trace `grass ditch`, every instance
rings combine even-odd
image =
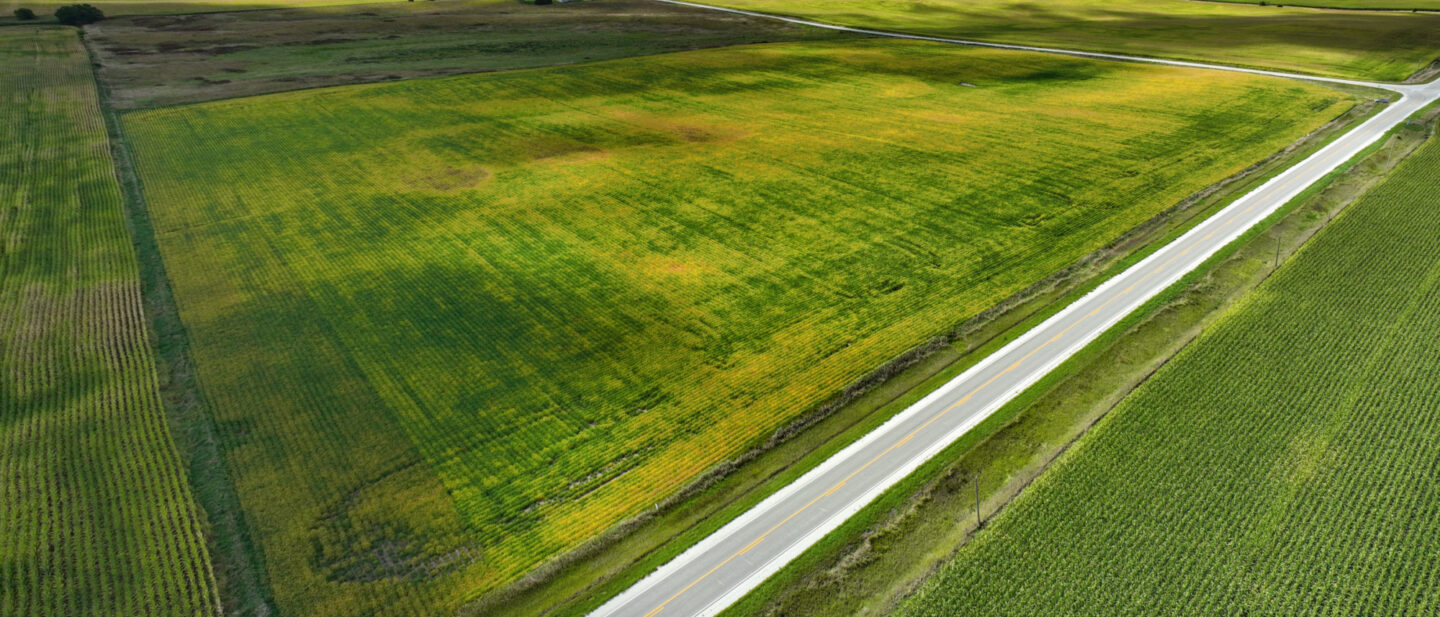
[[[773,434],[762,446],[715,467],[651,512],[621,523],[593,541],[537,569],[528,576],[469,605],[463,615],[583,615],[875,427],[893,415],[1116,274],[1162,246],[1276,174],[1333,140],[1377,111],[1374,103],[1359,105],[1302,140],[1229,179],[1198,192],[1104,248],[898,358],[849,386],[838,396]],[[1374,89],[1341,88],[1368,100],[1375,97]],[[971,434],[984,437],[1001,427],[989,424]]]
[[[1079,437],[1222,314],[1224,310],[1266,279],[1279,265],[1432,135],[1440,106],[1432,106],[1314,186],[1082,351],[899,485],[723,614],[728,615],[870,615],[887,613],[959,549],[977,529],[1007,505]]]
[[[194,493],[205,515],[207,537],[225,614],[264,617],[278,614],[266,576],[262,549],[252,539],[222,452],[221,440],[190,356],[187,331],[181,323],[145,204],[141,181],[137,175],[118,113],[110,103],[111,91],[101,79],[95,81],[122,195],[126,224],[138,257],[144,309],[150,328],[165,412]],[[81,28],[80,32],[93,68],[96,56]]]

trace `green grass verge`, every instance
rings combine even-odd
[[[265,573],[263,553],[253,539],[222,452],[222,441],[196,375],[185,328],[180,320],[144,201],[143,193],[118,113],[110,104],[110,90],[97,78],[100,108],[109,137],[115,174],[120,185],[127,224],[139,264],[140,287],[157,362],[161,399],[197,504],[204,510],[213,566],[225,615],[274,615],[276,611]]]
[[[720,0],[711,4],[791,15],[844,25],[979,40],[1170,58],[1274,69],[1311,74],[1398,82],[1429,65],[1440,52],[1440,15],[1372,12],[1342,12],[1178,0],[1057,0],[1038,2],[976,0]]]
[[[1432,554],[1439,537],[1430,468],[1436,454],[1435,319],[1440,266],[1432,249],[1437,210],[1432,181],[1440,164],[1440,146],[1430,140],[1397,167],[1369,190],[1263,283],[1219,315],[1207,330],[1129,396],[967,546],[900,612],[907,615],[950,614],[958,604],[985,614],[1051,614],[1055,611],[1119,613],[1136,610],[1196,613],[1307,614],[1322,606],[1331,614],[1428,614],[1437,608]],[[1399,127],[1389,143],[1416,141],[1427,127]],[[1003,590],[1022,570],[1028,593],[1011,595]],[[1331,220],[1322,207],[1309,213],[1309,224]],[[1143,587],[1143,600],[1128,591]],[[1058,541],[1066,550],[1045,550]]]

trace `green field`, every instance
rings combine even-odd
[[[1188,195],[1274,152],[1351,106],[1352,98],[1324,88],[1265,78],[893,41],[756,46],[666,55],[570,67],[300,92],[132,113],[125,118],[164,257],[207,392],[229,441],[229,463],[257,533],[282,611],[306,615],[446,609],[505,582],[658,501],[710,466],[736,455],[869,370],[1073,262]]]
[[[325,86],[575,63],[737,44],[855,37],[834,31],[645,0],[610,0],[537,6],[506,0],[466,0],[167,16],[140,16],[108,20],[87,30],[87,41],[101,65],[99,76],[111,87],[110,103],[122,109],[195,102]]]
[[[1440,170],[1440,142],[1431,141],[1303,248],[1297,255],[1115,409],[969,545],[899,613],[903,615],[1009,615],[1100,614],[1275,615],[1420,615],[1440,613],[1440,509],[1435,462],[1440,456],[1440,337],[1440,204],[1434,185]]]
[[[980,0],[718,0],[715,4],[752,10],[789,14],[839,24],[961,38],[1215,62],[1333,76],[1400,81],[1434,61],[1440,53],[1440,15],[1366,12],[1342,12],[1178,0],[1051,0],[1044,3]]]
[[[126,226],[106,134],[86,54],[72,29],[6,28],[0,31],[0,103],[6,111],[0,124],[0,480],[0,614],[8,616],[217,616],[219,607],[201,523],[164,417],[140,294],[138,268]]]

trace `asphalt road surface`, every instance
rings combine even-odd
[[[984,43],[984,46],[1046,51],[1110,59],[1229,70],[1379,87],[1404,94],[1379,114],[1235,202],[1152,255],[1107,282],[788,485],[596,610],[591,617],[694,617],[714,615],[729,606],[881,494],[1101,334],[1246,231],[1430,102],[1440,99],[1440,83],[1401,86],[1319,78],[1227,67]],[[787,21],[885,36],[893,34],[776,17]],[[904,35],[898,37],[964,44],[971,42]]]

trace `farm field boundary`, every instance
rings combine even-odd
[[[126,219],[136,253],[141,294],[155,350],[161,400],[197,505],[205,511],[213,568],[226,615],[278,615],[266,577],[262,550],[252,539],[222,452],[224,442],[209,410],[189,350],[187,334],[178,314],[144,202],[143,187],[135,173],[131,150],[117,110],[110,104],[111,92],[103,80],[96,78],[96,87]],[[94,53],[87,44],[87,52],[93,63]]]

